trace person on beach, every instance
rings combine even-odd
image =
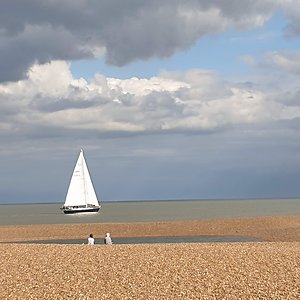
[[[108,244],[106,245],[111,244],[112,244],[112,240],[110,236],[110,233],[106,233],[106,235],[104,239],[104,244]]]
[[[94,245],[95,239],[94,241],[93,234],[90,234],[88,238],[88,245]]]

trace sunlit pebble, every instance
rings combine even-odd
[[[300,260],[300,243],[248,243],[236,244],[169,244],[147,245],[114,245],[109,248],[104,246],[86,247],[79,245],[0,245],[1,261],[0,270],[5,276],[0,278],[0,299],[118,299],[200,299],[221,299],[298,299],[300,295],[300,274],[299,270]]]

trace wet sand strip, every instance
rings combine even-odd
[[[117,237],[113,238],[113,244],[117,245],[126,244],[140,244],[177,243],[227,243],[256,242],[260,241],[256,239],[248,237],[232,236],[163,236],[159,237]],[[87,244],[87,239],[67,239],[69,240],[61,239],[54,239],[52,240],[37,240],[27,241],[11,242],[9,243],[28,244]],[[96,245],[104,244],[103,239],[98,239],[94,241]],[[6,242],[0,242],[3,243],[8,243]]]
[[[0,226],[0,242],[5,242],[37,240],[53,240],[86,239],[90,233],[93,233],[96,240],[98,239],[102,240],[106,232],[110,232],[113,238],[136,237],[191,236],[230,236],[245,237],[262,241],[286,242],[291,241],[300,241],[300,216],[281,216],[273,217],[259,217],[226,219],[205,220],[185,221],[155,222],[125,223],[106,223],[84,224],[52,224],[30,225],[4,225]]]

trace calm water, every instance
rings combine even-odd
[[[249,237],[235,236],[171,236],[162,236],[158,237],[113,237],[113,244],[144,244],[167,243],[216,243],[229,242],[231,243],[236,242],[257,242],[258,240],[254,238]],[[23,244],[33,244],[31,243],[38,244],[87,244],[87,239],[70,239],[68,240],[47,240],[25,241],[21,241],[16,243]],[[104,244],[103,239],[99,239],[95,238],[95,244]]]
[[[189,220],[236,217],[259,216],[290,215],[300,215],[300,199],[260,199],[254,200],[206,200],[154,201],[118,202],[101,202],[102,207],[100,213],[90,214],[66,215],[60,210],[61,204],[44,204],[0,205],[0,225],[6,225],[37,224],[59,224],[82,223],[133,222],[159,221],[180,220]]]

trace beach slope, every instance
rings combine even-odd
[[[270,243],[263,243],[169,244],[135,245],[72,245],[0,244],[1,257],[0,268],[1,275],[0,282],[0,299],[7,299],[185,299],[283,299],[298,300],[300,296],[300,243]]]

